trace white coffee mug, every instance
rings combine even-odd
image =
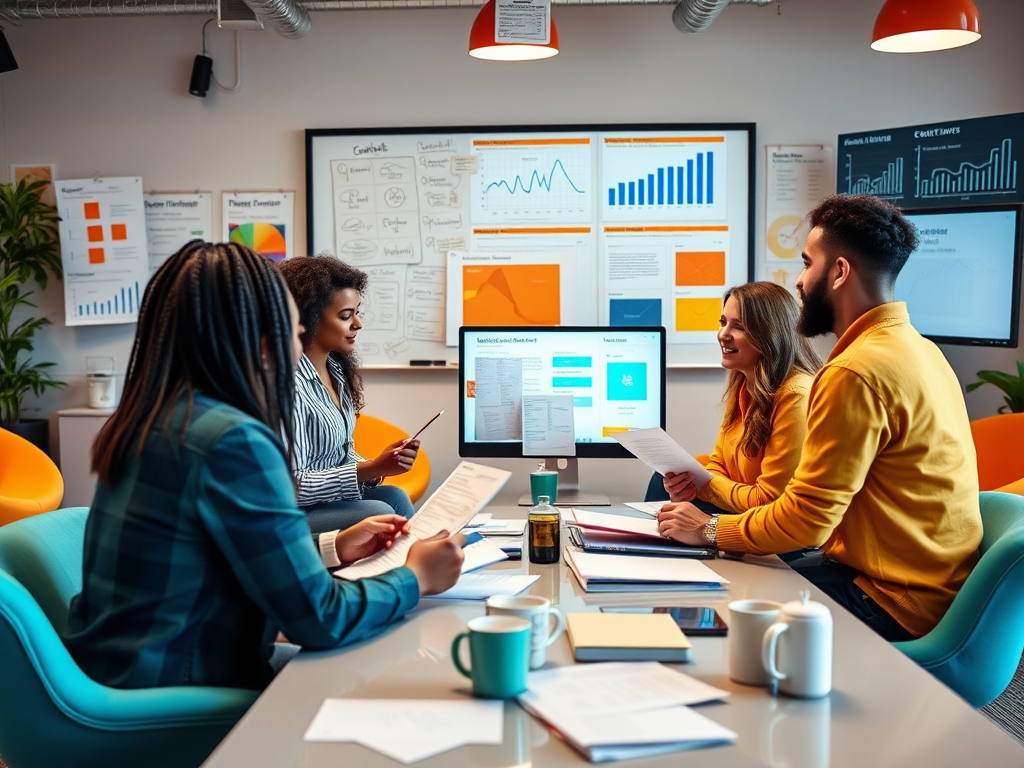
[[[734,681],[750,685],[767,685],[773,680],[762,662],[762,646],[765,633],[778,619],[781,604],[776,602],[749,599],[730,602],[728,606],[730,613],[728,645],[729,645],[729,675]]]
[[[486,615],[505,615],[523,618],[532,623],[531,640],[530,669],[536,669],[543,666],[546,660],[546,648],[556,641],[565,629],[565,615],[546,598],[534,595],[522,595],[520,596],[497,596],[489,598],[486,602]],[[555,626],[551,629],[549,620],[555,618]]]
[[[762,661],[765,669],[778,683],[780,692],[797,697],[815,698],[827,695],[831,690],[833,630],[833,621],[829,609],[824,605],[809,600],[809,592],[801,591],[801,600],[787,603],[781,607],[778,621],[767,629],[762,640]]]

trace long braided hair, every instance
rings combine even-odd
[[[338,292],[345,289],[353,289],[361,295],[365,292],[368,280],[366,273],[349,265],[326,252],[314,256],[293,258],[278,265],[298,306],[301,323],[305,329],[301,337],[304,348],[308,349],[316,335],[323,313],[334,300]],[[363,384],[359,368],[359,359],[355,352],[344,353],[332,351],[329,356],[340,364],[352,400],[354,411],[358,414],[364,405]]]
[[[133,457],[140,455],[149,431],[161,420],[170,426],[175,402],[187,393],[189,417],[185,419],[181,439],[190,420],[195,390],[236,408],[267,425],[277,435],[283,436],[290,466],[293,458],[293,424],[294,390],[291,322],[285,282],[275,268],[261,256],[237,243],[212,244],[194,239],[169,258],[152,277],[143,296],[121,404],[104,426],[93,445],[92,469],[108,487],[116,483]]]
[[[739,371],[730,371],[724,396],[725,410],[723,424],[731,425],[740,420],[739,393],[745,382],[751,400],[743,425],[741,448],[747,457],[754,458],[764,450],[771,436],[773,411],[776,397],[783,382],[794,370],[814,375],[822,365],[820,357],[808,340],[797,332],[800,309],[795,299],[782,287],[770,282],[752,282],[732,288],[725,295],[723,303],[731,297],[735,298],[747,338],[760,355],[752,377],[748,379]]]

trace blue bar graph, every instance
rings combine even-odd
[[[608,207],[631,206],[657,206],[710,205],[715,203],[714,174],[714,152],[696,152],[694,157],[687,158],[684,164],[662,166],[627,182],[617,182],[608,187]]]
[[[140,285],[137,281],[131,286],[124,286],[114,289],[113,294],[110,298],[96,300],[86,303],[77,303],[77,312],[79,316],[129,316],[135,314],[139,306]]]

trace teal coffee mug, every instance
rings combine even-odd
[[[508,616],[485,616],[472,619],[468,622],[469,631],[461,633],[454,639],[451,651],[454,664],[461,674],[472,680],[473,691],[476,696],[492,699],[510,699],[526,691],[531,642],[531,622],[525,619]],[[471,669],[467,669],[460,658],[461,641],[469,637]]]
[[[557,495],[558,481],[558,472],[553,470],[549,471],[535,471],[530,474],[531,495],[535,506],[539,503],[539,496],[547,496],[551,505],[555,504]]]

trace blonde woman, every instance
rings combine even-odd
[[[697,499],[726,512],[739,513],[778,499],[799,463],[806,430],[807,401],[811,382],[822,361],[797,328],[800,310],[797,301],[783,288],[770,282],[752,282],[726,292],[718,338],[722,352],[722,365],[729,373],[724,401],[725,411],[715,448],[707,465],[713,479],[703,487],[695,487],[691,473],[667,474],[663,482],[670,501],[659,515],[659,521],[671,521],[679,506]]]

